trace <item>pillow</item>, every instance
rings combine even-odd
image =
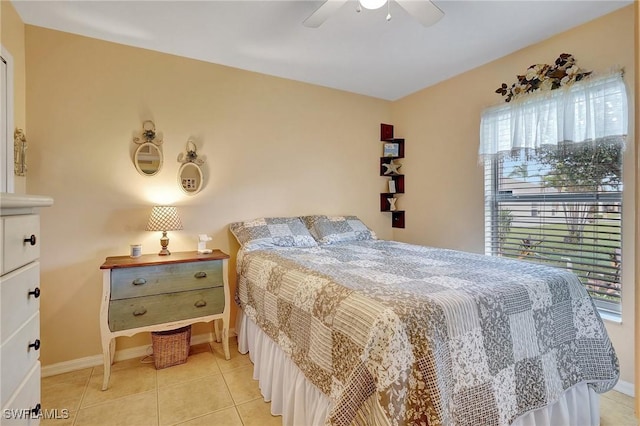
[[[372,240],[377,239],[376,233],[370,229],[359,219],[355,216],[333,216],[316,215],[312,216],[305,216],[301,218],[309,230],[311,234],[319,244],[332,244],[342,242],[353,241]]]
[[[300,218],[296,217],[261,218],[250,221],[238,222],[230,224],[230,229],[242,247],[246,250],[254,250],[263,248],[282,247],[310,247],[317,246],[317,243]]]

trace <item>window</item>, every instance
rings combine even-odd
[[[622,290],[621,283],[622,163],[627,119],[626,92],[621,76],[586,83],[577,83],[568,91],[560,91],[552,96],[548,94],[518,104],[493,108],[484,113],[481,134],[481,153],[484,159],[485,177],[485,250],[487,254],[533,261],[567,269],[577,274],[600,309],[619,314]]]

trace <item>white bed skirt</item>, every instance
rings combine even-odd
[[[271,415],[282,415],[282,424],[286,426],[323,426],[332,408],[332,402],[310,382],[306,380],[303,374],[285,353],[252,321],[239,310],[236,322],[236,331],[238,335],[238,350],[244,354],[248,353],[254,365],[253,379],[258,380],[264,400],[271,403]],[[599,415],[599,395],[585,384],[581,383],[567,390],[562,398],[554,404],[527,413],[514,420],[512,426],[547,426],[551,425],[574,426],[596,426],[600,424]]]

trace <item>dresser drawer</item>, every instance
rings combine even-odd
[[[14,334],[5,342],[0,347],[0,357],[2,361],[0,368],[0,372],[2,379],[0,385],[0,399],[1,397],[0,405],[4,406],[12,393],[24,379],[39,359],[39,349],[28,346],[35,343],[39,338],[39,313],[36,313]]]
[[[3,257],[2,268],[2,274],[12,271],[38,258],[40,253],[40,227],[38,215],[16,215],[2,217],[2,225],[3,229],[2,238]],[[29,240],[33,237],[33,245]]]
[[[35,292],[37,287],[39,293],[39,262],[33,262],[28,265],[10,273],[4,276],[0,277],[0,343],[4,343],[22,324],[39,310],[39,297],[29,292]]]
[[[225,305],[224,288],[222,285],[216,288],[164,294],[135,298],[117,300],[109,302],[109,327],[111,331],[125,330],[152,325],[223,313]]]
[[[115,300],[185,291],[223,286],[222,260],[147,266],[112,270],[111,277],[111,293],[110,300]]]
[[[3,426],[8,425],[34,426],[40,424],[40,418],[34,414],[32,418],[29,414],[40,402],[40,388],[41,390],[40,376],[41,368],[39,360],[29,372],[26,378],[16,391],[14,395],[3,408],[2,417],[0,422]],[[6,419],[8,409],[10,413],[15,413],[11,419]]]

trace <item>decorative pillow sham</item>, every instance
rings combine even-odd
[[[320,245],[351,241],[372,240],[377,238],[376,234],[370,229],[359,219],[355,216],[333,216],[316,215],[300,217],[312,235]]]
[[[275,218],[261,218],[250,221],[232,223],[229,227],[239,243],[244,249],[249,251],[263,248],[282,247],[312,247],[318,245],[299,217],[277,217]]]

